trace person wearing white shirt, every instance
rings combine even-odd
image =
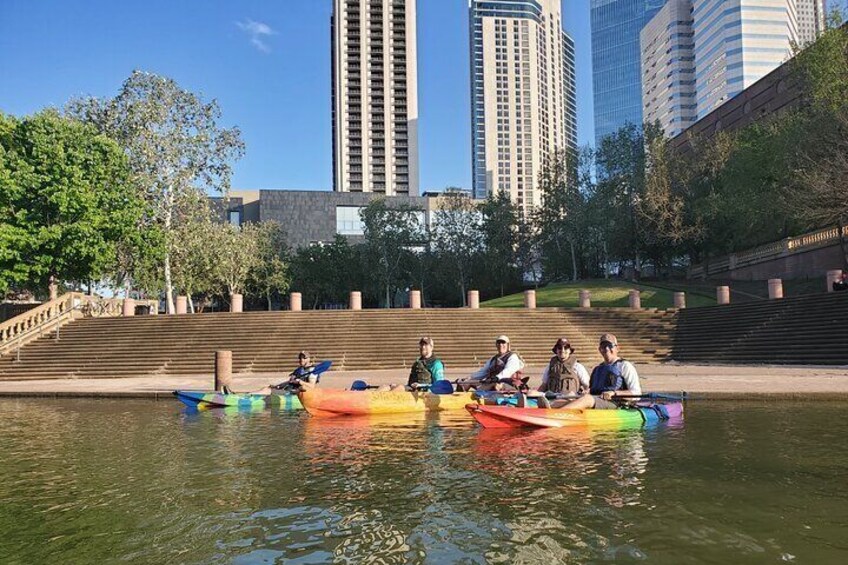
[[[480,389],[486,389],[496,388],[499,383],[504,380],[511,380],[520,381],[521,372],[524,367],[524,363],[516,352],[511,351],[510,341],[507,335],[499,335],[495,341],[497,353],[491,358],[477,371],[469,376],[465,384]]]

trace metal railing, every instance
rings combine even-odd
[[[700,264],[689,266],[689,278],[703,278],[738,268],[752,265],[838,243],[840,239],[839,229],[835,227],[831,227],[755,247],[751,249],[719,257],[709,259]],[[842,237],[848,238],[848,226],[842,226]]]
[[[41,337],[47,332],[56,331],[56,340],[59,340],[61,327],[77,318],[86,317],[115,317],[123,314],[123,299],[107,299],[75,292],[70,292],[43,304],[0,324],[0,357],[14,351],[18,358],[20,354],[20,348],[32,341]],[[153,313],[158,309],[158,302],[154,300],[138,300],[135,304],[149,307]]]

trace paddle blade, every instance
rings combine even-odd
[[[312,371],[313,374],[319,375],[327,371],[331,366],[333,361],[324,361],[315,366]]]
[[[434,394],[453,394],[454,390],[452,385],[449,381],[445,380],[436,380],[430,387],[430,392]]]
[[[368,389],[369,388],[368,384],[364,381],[360,380],[355,380],[351,385],[350,390],[355,391],[363,391]]]

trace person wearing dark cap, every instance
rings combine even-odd
[[[434,342],[432,338],[425,336],[419,340],[419,346],[420,356],[412,365],[407,385],[410,389],[415,389],[422,385],[431,385],[438,380],[444,380],[444,366],[441,360],[434,355]]]
[[[559,394],[576,394],[589,389],[590,383],[589,373],[583,365],[578,362],[573,348],[567,338],[560,337],[552,349],[554,355],[550,360],[549,364],[544,371],[541,378],[541,384],[538,389],[539,392],[547,392]]]
[[[298,355],[298,367],[289,374],[289,380],[273,387],[279,389],[291,389],[295,390],[302,389],[310,389],[316,386],[318,378],[314,372],[315,366],[311,361],[311,355],[306,351],[300,351]]]
[[[619,357],[618,352],[618,345],[616,336],[610,333],[604,333],[599,340],[599,349],[604,361],[593,369],[590,379],[589,393],[578,399],[567,403],[560,401],[553,403],[553,407],[560,407],[568,409],[585,409],[589,408],[604,409],[616,409],[621,405],[614,400],[621,396],[634,396],[642,394],[638,373],[632,363]]]

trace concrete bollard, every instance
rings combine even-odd
[[[290,307],[291,311],[302,311],[302,293],[298,292],[292,292],[290,296]]]
[[[673,294],[674,308],[679,309],[685,309],[686,305],[685,292],[674,292]]]
[[[640,291],[634,289],[629,291],[629,307],[632,309],[641,309],[641,302]]]
[[[826,276],[827,292],[834,292],[833,285],[834,282],[841,280],[842,274],[842,269],[837,269],[835,270],[828,270]]]
[[[584,308],[591,308],[591,292],[588,290],[579,290],[579,307]]]
[[[159,305],[158,300],[152,300],[150,301],[149,302],[149,314],[152,315],[158,315]]]
[[[479,290],[469,290],[467,293],[467,306],[472,309],[479,309]]]
[[[536,309],[536,290],[526,290],[524,293],[524,307],[530,309]]]
[[[135,314],[135,306],[136,308],[135,300],[131,298],[127,298],[123,300],[122,313],[123,317],[134,316]]]
[[[730,304],[730,290],[728,286],[717,286],[716,288],[717,304],[722,305]]]
[[[782,279],[777,278],[773,279],[768,279],[768,289],[769,299],[779,299],[783,298],[783,290]]]
[[[349,298],[349,308],[352,310],[361,310],[362,308],[361,295],[361,291],[351,291]]]
[[[219,350],[215,352],[214,381],[214,390],[221,393],[224,386],[231,388],[233,378],[232,375],[232,351],[226,350]]]
[[[187,305],[188,305],[186,296],[176,296],[176,314],[186,314],[188,310]]]
[[[421,309],[421,294],[419,290],[409,290],[409,307],[412,309]]]
[[[233,293],[235,294],[231,294],[231,306],[230,311],[234,313],[239,313],[243,312],[243,295],[238,293]]]

